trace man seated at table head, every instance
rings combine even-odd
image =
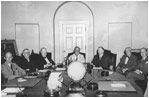
[[[126,77],[135,81],[136,80],[144,80],[148,75],[148,55],[147,51],[149,51],[145,48],[141,48],[141,58],[142,56],[141,60],[139,60],[136,68],[135,71],[134,71],[130,73],[128,73],[128,75]]]
[[[126,76],[129,72],[134,71],[135,67],[136,69],[137,61],[137,57],[136,56],[132,54],[131,49],[130,47],[126,47],[124,53],[124,54],[120,60],[119,64],[118,65],[116,70],[117,72]]]
[[[47,49],[44,47],[40,49],[40,54],[39,52],[40,58],[39,62],[40,64],[39,69],[42,69],[47,68],[53,65],[55,65],[55,63],[52,59],[50,54],[48,52],[47,54]]]
[[[82,63],[86,62],[85,61],[85,57],[80,53],[80,47],[76,46],[74,49],[73,54],[68,58],[70,62],[78,61]]]
[[[11,52],[6,52],[5,55],[4,59],[7,60],[2,64],[1,69],[1,70],[3,77],[9,80],[14,79],[14,78],[23,76],[27,73],[15,63],[12,62],[13,57]]]
[[[35,72],[37,67],[36,68],[35,61],[30,57],[31,53],[30,55],[30,50],[27,48],[25,48],[22,53],[21,67],[27,72]]]
[[[92,61],[92,62],[95,66],[96,67],[100,67],[98,68],[109,70],[113,70],[112,60],[109,55],[108,55],[104,53],[105,49],[101,46],[99,48],[98,46],[97,52]]]

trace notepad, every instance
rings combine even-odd
[[[16,93],[21,92],[25,89],[24,88],[20,88],[16,87],[18,88],[6,88],[2,90],[2,92],[7,93]]]
[[[98,90],[103,91],[109,91],[113,92],[111,91],[116,92],[114,91],[121,92],[136,92],[136,90],[131,84],[129,81],[98,81]]]
[[[126,85],[121,83],[115,83],[110,85],[113,87],[126,87]]]
[[[22,78],[18,78],[18,82],[24,82],[28,80]]]

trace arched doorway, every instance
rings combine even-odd
[[[94,17],[93,13],[91,9],[86,3],[78,1],[66,1],[68,2],[64,2],[60,5],[59,5],[54,14],[53,22],[54,44],[54,58],[56,63],[62,62],[65,56],[66,58],[67,54],[68,53],[73,50],[73,49],[76,45],[81,47],[81,51],[86,53],[86,61],[91,61],[91,60],[93,56],[93,52],[94,40],[93,41],[94,35]]]

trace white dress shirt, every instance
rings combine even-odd
[[[44,58],[47,64],[51,62],[46,58],[48,57]]]
[[[125,64],[127,64],[129,59],[130,58],[126,57],[125,62]]]
[[[84,63],[85,61],[85,59],[83,55],[81,54],[80,53],[77,57],[75,54],[72,54],[69,58],[70,63],[71,62],[76,61],[80,61],[78,62]]]

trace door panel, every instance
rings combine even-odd
[[[72,50],[73,48],[73,38],[71,37],[66,37],[66,47],[65,45],[66,49],[67,50]]]
[[[64,47],[63,47],[65,54],[71,53],[74,49],[75,46],[79,46],[81,48],[81,52],[84,52],[85,54],[85,43],[86,45],[85,40],[85,24],[64,24],[62,30],[63,28],[62,32],[63,31]]]
[[[82,51],[84,47],[83,46],[83,38],[81,37],[76,37],[76,46],[79,46],[81,49]]]
[[[88,45],[88,41],[89,21],[59,21],[59,23],[60,37],[56,36],[61,39],[57,40],[57,41],[59,44],[60,45],[56,47],[58,47],[57,51],[58,49],[56,56],[57,61],[55,62],[62,62],[64,59],[68,54],[69,53],[73,52],[75,46],[79,46],[81,48],[81,52],[86,53],[86,58],[88,58],[88,46],[86,49],[86,45]]]

